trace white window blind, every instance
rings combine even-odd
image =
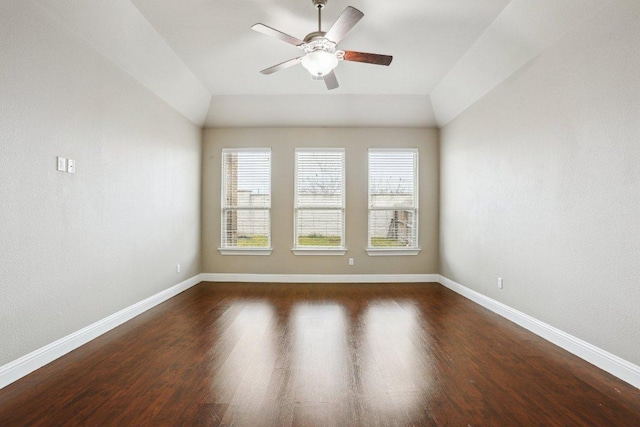
[[[344,248],[345,168],[345,149],[296,149],[295,156],[295,169],[296,173],[295,192],[295,240],[294,244],[296,248],[321,248],[325,247]]]
[[[368,243],[370,248],[418,248],[418,151],[414,149],[369,149],[369,204],[368,227]]]
[[[222,248],[263,248],[271,246],[271,223],[270,219],[271,197],[271,151],[267,149],[222,149],[222,185],[221,244]]]

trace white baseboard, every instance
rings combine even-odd
[[[178,294],[201,282],[201,274],[195,276],[117,312],[90,325],[0,367],[0,389],[10,384],[92,340]]]
[[[253,274],[231,273],[202,273],[202,281],[219,282],[242,282],[265,283],[416,283],[433,282],[438,283],[440,278],[439,274]]]
[[[605,371],[640,389],[640,367],[617,356],[532,317],[464,286],[452,280],[440,275],[438,282],[457,293],[513,322]]]
[[[284,274],[269,274],[202,273],[124,309],[7,364],[0,367],[0,390],[8,385],[144,312],[203,281],[218,282],[291,283],[415,283],[436,282],[500,315],[636,387],[640,389],[640,367],[595,346],[466,287],[439,274],[399,274],[395,275],[357,274],[332,275]]]

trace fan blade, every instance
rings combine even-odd
[[[272,74],[283,69],[289,68],[290,67],[296,65],[301,62],[302,58],[303,57],[299,57],[281,63],[271,67],[265,69],[260,71],[260,73],[267,75]]]
[[[388,66],[392,61],[393,57],[388,55],[384,55],[351,51],[345,51],[344,60],[349,61],[368,63],[378,65],[383,65]]]
[[[343,38],[355,25],[364,15],[362,12],[350,6],[348,6],[343,12],[327,33],[325,35],[326,38],[335,43],[338,44]]]
[[[304,41],[301,40],[294,37],[281,32],[265,25],[260,23],[259,23],[252,26],[251,29],[260,33],[264,34],[268,36],[274,37],[291,44],[297,46],[304,44]]]
[[[336,75],[335,74],[333,70],[329,73],[324,75],[323,78],[324,81],[328,90],[330,90],[338,88],[339,86]]]

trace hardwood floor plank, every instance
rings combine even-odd
[[[252,284],[203,282],[0,391],[0,426],[98,425],[103,426],[382,426],[511,425],[640,426],[640,391],[489,311],[436,284]]]

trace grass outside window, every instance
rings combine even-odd
[[[237,240],[237,247],[268,247],[269,243],[268,240],[268,236],[264,235],[257,235],[253,236],[239,236]]]
[[[324,247],[333,247],[340,246],[340,236],[307,235],[307,236],[299,236],[298,246]],[[242,236],[238,237],[238,247],[268,247],[268,237],[264,235],[256,235],[254,236]],[[371,242],[373,247],[403,247],[407,246],[406,242],[397,239],[381,237],[372,237]]]
[[[317,235],[313,235],[299,236],[298,241],[298,247],[305,247],[309,246],[314,247],[341,247],[341,236],[329,236]]]
[[[380,237],[371,237],[371,246],[375,248],[376,247],[404,247],[408,246],[407,242],[392,238]]]

